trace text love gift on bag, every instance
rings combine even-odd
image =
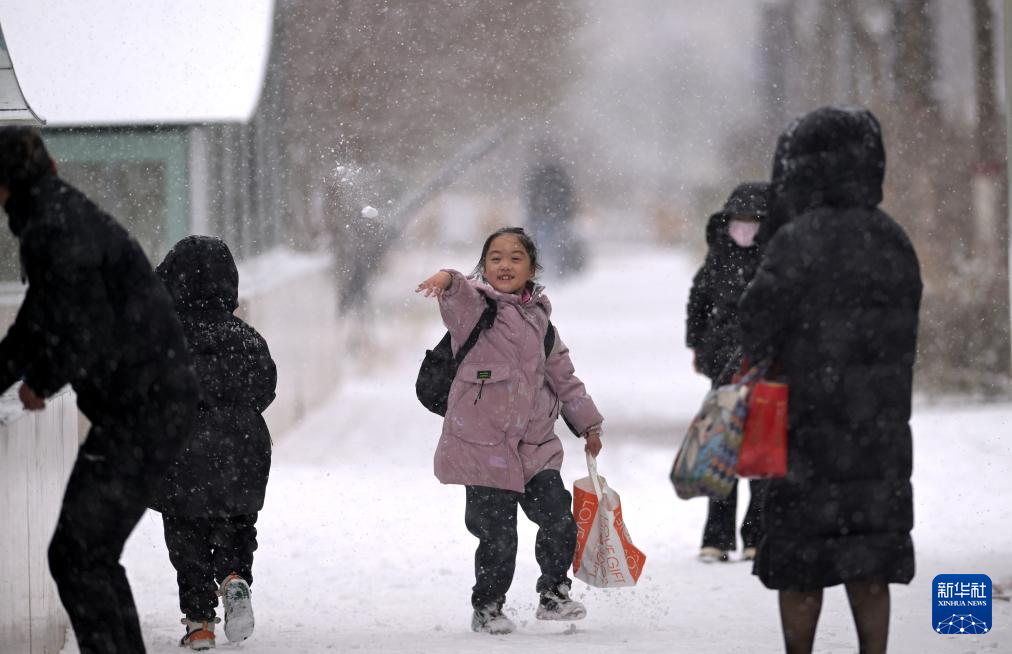
[[[736,469],[737,474],[742,477],[758,479],[765,478],[778,478],[786,476],[787,460],[788,395],[788,385],[763,379],[756,383],[749,396],[747,417]]]
[[[595,459],[587,453],[588,471],[589,475],[574,482],[573,511],[578,530],[577,544],[573,566],[575,577],[592,586],[605,588],[635,585],[642,571],[646,556],[632,544],[623,520],[619,495],[607,485],[606,480],[598,475]]]

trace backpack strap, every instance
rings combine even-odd
[[[549,320],[548,328],[544,340],[544,348],[546,359],[548,358],[554,348],[556,337],[556,331],[554,326]],[[569,429],[575,436],[580,437],[580,435],[571,422],[560,412],[560,416],[562,417],[564,422]]]
[[[479,337],[482,330],[489,328],[493,325],[497,314],[497,302],[485,295],[487,306],[466,340],[461,346],[454,358],[456,367],[458,367],[475,344]]]
[[[544,350],[546,359],[547,359],[555,345],[556,335],[554,326],[549,320],[548,327],[544,340]]]

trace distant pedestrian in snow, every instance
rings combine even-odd
[[[156,270],[173,298],[192,355],[201,390],[193,435],[170,469],[150,507],[162,513],[166,544],[172,564],[176,570],[181,610],[186,631],[181,643],[197,651],[214,647],[217,595],[222,597],[225,636],[232,642],[245,641],[253,632],[251,594],[253,554],[257,547],[255,522],[263,506],[271,461],[271,439],[262,413],[275,398],[276,368],[264,338],[254,329],[233,314],[238,305],[238,271],[227,245],[217,237],[188,236],[176,244]]]
[[[710,217],[706,229],[708,250],[704,263],[694,277],[689,297],[686,335],[687,345],[693,350],[695,368],[709,378],[714,386],[730,382],[721,375],[741,366],[738,302],[742,293],[756,272],[762,253],[754,238],[767,211],[769,186],[764,183],[743,183],[734,189],[721,210]],[[737,483],[725,501],[710,500],[699,556],[703,562],[729,561],[729,552],[736,550]],[[742,559],[754,560],[761,535],[761,508],[767,481],[753,479],[749,482],[750,500],[741,531],[743,546]]]
[[[572,178],[561,161],[545,158],[532,165],[527,171],[524,180],[524,194],[528,223],[541,249],[545,262],[552,266],[554,274],[564,277],[579,272],[584,266],[583,244],[573,227],[576,210],[576,200]]]
[[[0,392],[20,380],[19,396],[26,409],[40,410],[47,399],[69,382],[77,394],[78,407],[92,423],[68,481],[58,522],[49,549],[49,565],[83,654],[137,654],[145,651],[138,618],[126,574],[119,561],[124,544],[145,510],[162,475],[189,435],[197,388],[182,330],[169,296],[137,242],[120,225],[76,189],[59,178],[38,131],[25,127],[4,127],[0,129],[0,195],[12,233],[19,239],[21,264],[29,287],[16,319],[0,345]]]
[[[759,230],[769,240],[760,268],[741,300],[741,335],[745,355],[754,360],[773,355],[781,366],[789,388],[788,476],[770,482],[764,507],[765,536],[760,545],[754,570],[768,588],[777,589],[787,652],[811,652],[825,587],[844,584],[855,621],[862,654],[886,652],[890,606],[889,583],[908,583],[914,575],[911,432],[909,422],[919,309],[922,287],[917,257],[904,229],[879,209],[886,159],[878,122],[868,110],[824,107],[793,122],[778,139],[772,177],[771,231]]]
[[[442,483],[466,485],[465,525],[480,540],[475,557],[472,630],[489,633],[510,633],[516,626],[501,611],[513,578],[517,548],[517,505],[539,528],[534,552],[542,572],[535,589],[541,595],[535,617],[546,620],[578,620],[586,616],[583,604],[570,598],[571,581],[566,574],[574,558],[577,531],[572,512],[572,499],[560,476],[563,447],[553,428],[560,413],[586,441],[585,450],[596,457],[600,450],[602,417],[574,371],[568,349],[556,333],[549,334],[551,305],[541,286],[533,281],[540,268],[536,243],[520,228],[502,228],[487,238],[471,280],[455,270],[441,270],[418,285],[416,291],[437,297],[443,321],[450,333],[454,353],[466,340],[491,300],[498,307],[494,325],[483,332],[460,366],[452,386],[442,433],[435,455],[435,474]]]

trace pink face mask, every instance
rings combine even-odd
[[[759,223],[754,221],[745,221],[731,220],[728,227],[728,233],[738,246],[743,247],[748,247],[752,246],[759,228]]]

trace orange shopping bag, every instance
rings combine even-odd
[[[740,477],[757,479],[762,478],[779,478],[785,476],[787,466],[788,388],[786,384],[764,380],[760,380],[751,391],[748,402],[748,412],[745,424],[743,438],[736,466],[736,472]]]
[[[619,495],[607,485],[606,480],[598,475],[594,457],[587,453],[588,471],[589,475],[574,482],[573,511],[578,530],[577,545],[573,564],[574,576],[594,587],[618,587],[635,585],[642,571],[646,556],[632,544],[623,520]]]

